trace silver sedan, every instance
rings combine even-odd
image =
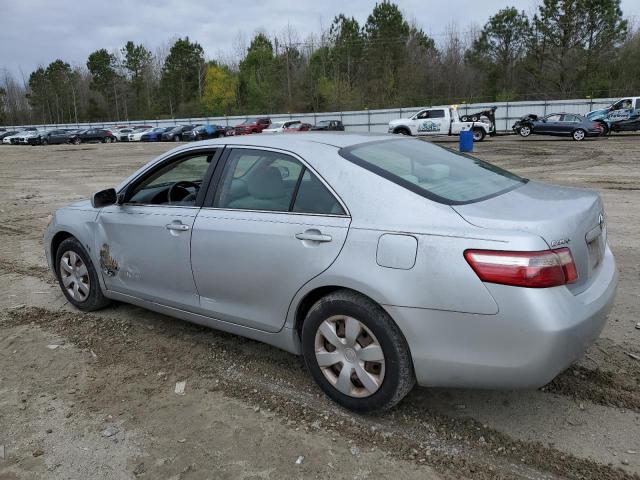
[[[45,233],[46,256],[69,302],[81,310],[97,310],[114,299],[268,343],[303,357],[313,377],[329,397],[349,408],[360,411],[390,408],[415,386],[502,388],[534,388],[543,385],[581,356],[602,330],[614,298],[618,273],[609,247],[602,203],[597,192],[529,181],[490,164],[417,139],[349,134],[320,133],[289,136],[247,136],[199,142],[174,149],[145,165],[118,186],[56,211]]]

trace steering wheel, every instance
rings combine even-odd
[[[200,188],[200,185],[194,182],[190,181],[177,181],[170,187],[167,193],[167,197],[168,203],[172,203],[175,201],[183,201],[191,195],[196,196]],[[187,193],[182,198],[178,200],[173,198],[174,195],[178,189],[182,190]],[[194,195],[187,190],[187,187],[194,187],[195,189]]]

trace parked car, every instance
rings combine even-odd
[[[174,127],[156,127],[151,129],[144,131],[141,136],[140,141],[160,141],[163,133],[170,129]]]
[[[0,140],[3,140],[4,138],[12,136],[20,132],[16,130],[6,130],[0,133]],[[9,143],[11,142],[7,142],[5,143]]]
[[[42,137],[47,133],[42,131],[36,130],[28,130],[20,133],[17,137],[17,143],[23,145],[38,145],[41,143]]]
[[[570,137],[577,141],[580,141],[587,137],[595,137],[603,134],[603,128],[601,124],[597,122],[591,121],[582,116],[577,114],[561,113],[554,113],[541,117],[531,114],[523,117],[512,125],[513,131],[524,137],[534,134]]]
[[[197,141],[205,139],[218,138],[225,136],[225,131],[224,127],[216,125],[201,125],[183,133],[183,140],[190,141]]]
[[[128,136],[129,134],[134,132],[134,129],[130,127],[123,127],[125,128],[121,128],[113,130],[112,133],[113,134],[116,141],[119,141],[124,142],[128,141]]]
[[[113,135],[110,130],[95,128],[87,129],[78,131],[71,134],[69,139],[71,143],[76,144],[94,142],[111,143],[116,141]]]
[[[345,129],[344,125],[343,125],[342,121],[338,120],[320,120],[315,126],[311,127],[311,130],[316,131],[344,131]]]
[[[40,142],[42,145],[53,144],[62,144],[71,143],[71,139],[72,133],[77,130],[63,129],[56,129],[46,132],[41,138]]]
[[[291,120],[289,121],[282,121],[271,123],[268,128],[263,129],[262,133],[288,133],[302,131],[308,131],[311,127],[308,123],[304,123],[298,120]]]
[[[252,117],[254,118],[249,118],[244,122],[235,126],[234,130],[236,135],[260,133],[272,123],[269,117]]]
[[[459,135],[462,130],[471,130],[473,133],[473,141],[478,142],[483,141],[486,136],[495,132],[495,125],[480,120],[476,122],[470,121],[461,121],[457,108],[452,106],[448,107],[430,108],[421,110],[409,118],[394,120],[389,123],[388,133],[422,136],[437,135]]]
[[[267,135],[211,140],[165,152],[117,186],[54,212],[44,235],[46,257],[68,302],[82,310],[96,310],[118,300],[265,342],[303,356],[311,374],[328,396],[346,407],[360,411],[390,408],[417,384],[431,387],[538,388],[580,357],[601,332],[614,300],[618,273],[609,247],[603,205],[598,192],[530,181],[485,162],[417,139],[383,136],[325,133],[301,135]]]
[[[27,127],[21,129],[14,133],[9,135],[5,135],[2,140],[2,144],[11,144],[15,145],[19,144],[20,137],[24,136],[29,132],[37,131],[37,128],[33,127]]]
[[[198,125],[178,125],[169,130],[161,135],[162,141],[182,141],[184,133],[191,130]]]
[[[147,129],[136,129],[128,135],[128,141],[131,142],[138,142],[142,141],[142,136],[154,130],[151,128]]]
[[[607,108],[595,110],[587,113],[586,118],[593,121],[599,122],[603,128],[603,134],[607,134],[611,132],[630,131],[635,131],[640,130],[640,97],[626,97],[615,102]]]

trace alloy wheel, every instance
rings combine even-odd
[[[70,297],[79,302],[85,301],[90,293],[90,282],[89,273],[87,267],[80,256],[75,251],[65,251],[61,257],[60,262],[60,274],[62,283]]]
[[[319,367],[327,381],[340,392],[351,397],[363,398],[371,396],[381,387],[385,373],[385,360],[382,348],[377,338],[365,325],[356,319],[348,316],[337,315],[324,320],[319,326],[315,336],[315,356]]]
[[[575,132],[574,130],[573,136],[574,140],[579,141],[583,140],[585,137],[585,132],[582,130],[576,130]]]
[[[526,137],[530,135],[531,131],[530,127],[526,126],[520,128],[519,133],[522,137]]]

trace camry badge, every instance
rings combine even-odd
[[[561,239],[552,241],[550,246],[553,248],[553,247],[557,247],[563,245],[569,244],[570,243],[570,239],[568,238],[563,238],[565,239]]]

